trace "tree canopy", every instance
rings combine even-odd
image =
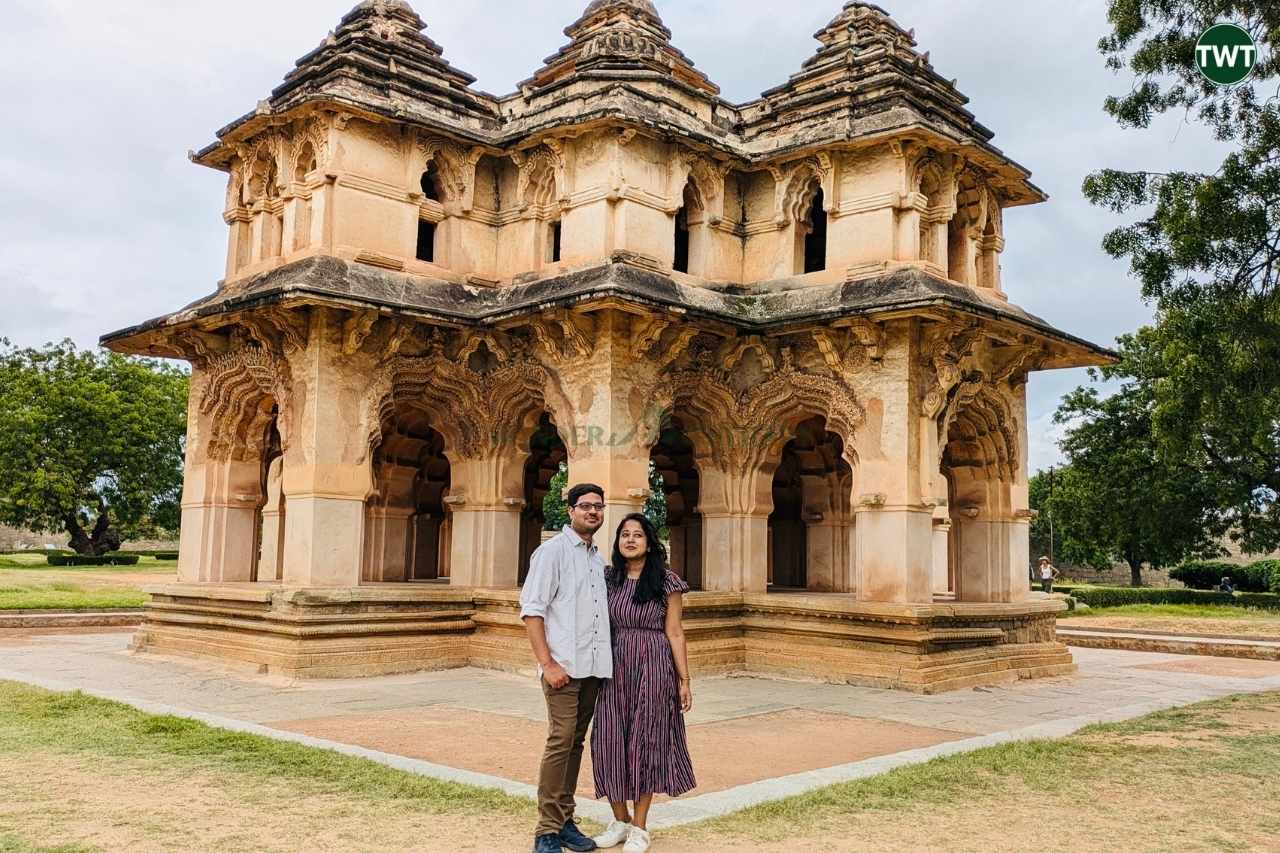
[[[1099,170],[1084,181],[1084,192],[1093,203],[1139,218],[1105,236],[1103,248],[1115,258],[1127,258],[1144,297],[1156,306],[1156,322],[1119,342],[1126,355],[1121,365],[1102,371],[1107,378],[1128,378],[1145,387],[1151,396],[1150,419],[1161,463],[1176,467],[1201,466],[1215,478],[1219,503],[1231,513],[1233,530],[1248,551],[1265,551],[1280,545],[1280,354],[1280,105],[1276,93],[1280,62],[1273,49],[1280,37],[1280,4],[1263,0],[1112,0],[1108,10],[1112,31],[1098,44],[1109,66],[1135,78],[1128,93],[1107,98],[1104,107],[1122,126],[1146,129],[1159,114],[1172,113],[1208,127],[1229,150],[1215,172]],[[1261,52],[1251,78],[1232,87],[1217,87],[1201,76],[1194,62],[1194,43],[1207,28],[1231,20],[1249,30]]]
[[[1190,557],[1216,555],[1227,521],[1216,479],[1208,468],[1190,461],[1163,460],[1151,425],[1156,400],[1150,384],[1129,379],[1111,396],[1102,398],[1095,387],[1081,387],[1066,396],[1055,415],[1055,422],[1071,425],[1060,445],[1069,463],[1056,473],[1052,497],[1047,496],[1044,482],[1038,483],[1033,495],[1044,503],[1036,509],[1053,515],[1055,548],[1063,560],[1098,567],[1109,566],[1116,557],[1129,564],[1133,586],[1141,585],[1144,563],[1160,570]]]
[[[31,530],[67,532],[76,552],[98,554],[117,548],[123,536],[178,530],[189,379],[183,372],[162,363],[78,349],[69,340],[39,349],[20,349],[0,339],[0,522]]]

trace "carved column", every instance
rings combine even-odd
[[[667,322],[652,318],[637,318],[610,309],[588,317],[559,312],[543,319],[534,326],[539,342],[539,353],[550,373],[546,399],[567,446],[570,486],[588,481],[604,488],[607,507],[604,522],[596,537],[596,545],[609,555],[617,528],[625,514],[642,511],[649,494],[649,461],[663,413],[668,409],[671,391],[661,380],[665,360],[652,354],[660,346]]]
[[[857,536],[857,596],[859,600],[900,603],[928,603],[932,601],[932,499],[921,487],[921,404],[915,363],[919,349],[918,332],[915,322],[907,320],[886,324],[883,356],[875,381],[874,398],[866,400],[868,428],[863,444],[859,446],[860,472],[855,504]],[[893,424],[908,425],[906,429],[888,427]]]
[[[330,310],[313,311],[307,346],[291,360],[295,384],[294,441],[285,457],[284,490],[290,515],[285,538],[284,584],[292,587],[342,587],[359,585],[364,554],[364,523],[367,497],[372,493],[372,471],[360,422],[361,398],[368,385],[369,363],[357,358],[349,345],[351,328],[344,328],[344,315]]]
[[[366,519],[366,552],[362,580],[378,582],[400,582],[408,580],[408,561],[410,545],[413,539],[411,525],[415,510],[413,505],[415,480],[418,474],[417,469],[403,465],[383,464],[377,470],[377,495],[370,501]]]

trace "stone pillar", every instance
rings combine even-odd
[[[274,583],[281,580],[284,534],[286,517],[284,500],[282,490],[282,477],[283,457],[276,457],[269,466],[266,487],[265,503],[261,512],[260,542],[256,578],[259,583]]]
[[[408,572],[409,548],[413,538],[410,526],[415,512],[414,501],[414,486],[418,471],[412,467],[384,463],[378,468],[376,480],[377,494],[371,499],[366,518],[366,552],[362,580],[376,582],[401,582],[409,579]]]
[[[259,462],[239,462],[231,460],[199,459],[187,464],[182,501],[182,535],[180,544],[179,579],[185,582],[222,583],[251,581],[256,558],[257,522],[261,499],[261,468]]]
[[[313,310],[307,347],[291,359],[295,403],[292,415],[293,435],[285,454],[283,480],[289,515],[285,539],[284,585],[295,587],[346,587],[359,585],[364,558],[364,528],[367,498],[373,493],[372,470],[368,457],[367,434],[360,429],[361,402],[368,385],[368,365],[345,354],[342,315],[335,311]]]
[[[649,459],[666,404],[657,366],[651,359],[639,359],[632,353],[634,325],[645,322],[612,310],[596,313],[590,321],[562,315],[556,319],[562,342],[545,326],[541,336],[542,355],[551,373],[546,399],[566,444],[569,486],[590,482],[604,488],[606,507],[604,522],[594,540],[608,560],[618,526],[625,515],[642,511],[649,494]],[[591,322],[591,328],[579,324]]]
[[[701,484],[699,510],[702,516],[703,559],[703,589],[711,591],[738,592],[767,592],[771,547],[768,520],[773,508],[772,491],[773,465],[744,472],[727,470],[713,460],[699,456],[699,471]]]
[[[943,595],[952,592],[952,587],[950,564],[950,540],[952,525],[949,518],[939,518],[936,513],[932,519],[933,527],[933,591],[935,595]]]
[[[922,389],[918,386],[919,334],[914,320],[886,324],[884,355],[875,392],[866,401],[869,432],[861,437],[857,450],[860,463],[854,506],[857,530],[857,598],[863,601],[901,603],[931,603],[933,582],[932,497],[928,490],[931,478],[922,464],[936,466],[934,460],[924,461],[929,447],[928,434],[920,431],[932,428],[922,412]]]
[[[518,585],[521,512],[524,506],[523,491],[523,455],[509,450],[500,455],[496,450],[486,458],[451,458],[451,493],[445,500],[452,513],[452,540],[450,548],[450,580],[454,586],[489,588],[513,588]]]

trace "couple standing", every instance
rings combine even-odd
[[[682,595],[689,587],[668,568],[666,552],[652,523],[640,512],[625,517],[614,535],[612,558],[607,564],[592,539],[603,523],[605,500],[602,487],[583,483],[568,490],[569,526],[535,551],[521,596],[521,613],[538,663],[550,728],[539,775],[539,819],[533,853],[593,850],[625,843],[624,853],[645,853],[651,841],[645,823],[655,793],[679,796],[695,787],[682,713],[691,709],[692,699],[685,641],[681,625]],[[603,834],[592,840],[581,833],[574,820],[575,796],[585,736],[594,716],[591,743],[596,798],[607,797],[615,817]]]

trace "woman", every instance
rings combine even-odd
[[[615,818],[602,836],[594,839],[601,849],[625,842],[624,853],[644,853],[650,845],[646,819],[655,793],[678,796],[696,787],[682,714],[693,707],[685,640],[681,624],[682,595],[690,587],[668,568],[666,552],[654,526],[643,514],[633,513],[624,518],[615,537],[611,566],[606,573],[613,646],[613,678],[605,682],[597,702],[591,745],[597,798],[608,797]],[[634,815],[627,807],[634,802]]]

